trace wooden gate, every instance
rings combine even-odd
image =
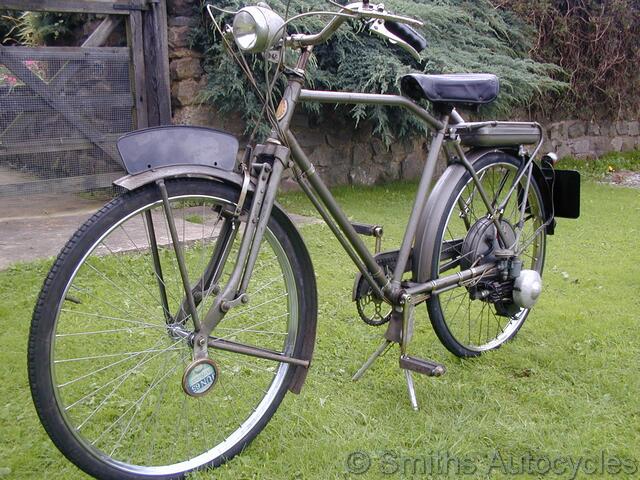
[[[0,0],[0,8],[24,11],[68,12],[98,14],[102,21],[80,47],[34,47],[0,46],[0,173],[10,180],[0,183],[0,197],[41,193],[80,192],[108,186],[123,173],[115,142],[119,136],[134,129],[171,123],[166,10],[165,0]],[[126,47],[105,47],[107,40],[122,24],[126,28]]]

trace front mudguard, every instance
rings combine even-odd
[[[183,177],[190,178],[202,178],[209,179],[226,183],[231,183],[241,188],[243,184],[244,176],[238,173],[225,171],[215,167],[186,165],[180,165],[174,166],[156,167],[150,171],[137,174],[130,174],[122,177],[114,181],[113,184],[128,190],[133,190],[150,183],[154,183],[159,180],[164,179]],[[251,193],[255,188],[255,183],[250,182],[248,189]]]
[[[189,126],[161,126],[131,132],[118,140],[117,147],[128,175],[115,181],[115,185],[131,190],[162,179],[181,177],[195,177],[208,178],[233,183],[241,187],[244,179],[238,167],[238,140],[229,133],[209,128]]]

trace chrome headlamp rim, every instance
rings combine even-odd
[[[258,32],[258,26],[252,14],[245,10],[241,10],[234,16],[233,25],[233,38],[240,49],[244,51],[249,51],[253,48],[257,42]]]

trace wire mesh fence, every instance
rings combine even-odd
[[[129,52],[127,48],[13,47],[0,47],[0,197],[46,193],[79,192],[110,187],[113,180],[123,173],[115,143],[119,136],[134,129],[134,99],[132,95]]]

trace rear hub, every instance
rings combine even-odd
[[[483,264],[492,263],[496,265],[497,269],[496,273],[482,278],[472,285],[467,287],[471,298],[493,304],[498,315],[507,317],[511,317],[517,314],[521,308],[531,308],[536,302],[541,292],[542,286],[540,275],[535,270],[522,270],[522,262],[515,256],[511,250],[507,250],[500,244],[495,225],[490,218],[482,218],[471,227],[462,245],[460,265],[463,270]],[[514,227],[507,221],[501,218],[500,225],[503,232],[507,247],[514,245],[516,240],[516,233]]]
[[[491,219],[483,217],[474,224],[469,230],[462,245],[460,266],[464,270],[486,263],[496,263],[498,260],[496,254],[500,255],[504,253],[504,248],[510,247],[515,243],[516,237],[515,230],[509,222],[503,219],[499,221],[507,244],[503,247],[499,243],[496,227]]]

